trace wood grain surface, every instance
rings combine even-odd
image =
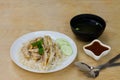
[[[105,80],[119,80],[120,78],[120,67],[116,67],[108,68],[100,72],[100,75],[96,78],[90,78],[85,75],[75,67],[73,63],[66,68],[60,71],[52,73],[46,74],[38,74],[29,72],[24,70],[20,68],[15,64],[12,61],[10,57],[10,48],[12,44],[16,39],[25,34],[31,32],[44,30],[55,31],[63,33],[67,35],[74,40],[77,46],[78,50],[78,55],[75,60],[76,61],[81,61],[89,64],[95,66],[105,62],[119,53],[120,53],[120,0],[0,0],[0,80],[51,80]],[[77,39],[75,35],[72,32],[70,26],[70,19],[74,16],[79,14],[83,14],[85,13],[95,14],[99,16],[100,16],[105,19],[106,23],[107,23],[106,28],[104,32],[99,38],[102,42],[108,45],[112,48],[109,54],[103,57],[98,61],[96,61],[90,57],[85,54],[82,48],[85,44],[89,44],[87,42],[83,42]]]

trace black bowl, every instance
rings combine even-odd
[[[98,38],[103,32],[105,30],[106,24],[104,20],[100,17],[96,15],[90,14],[81,14],[79,15],[78,15],[72,18],[70,22],[71,28],[73,32],[80,40],[85,41],[91,41]]]

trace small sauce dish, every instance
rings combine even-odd
[[[99,60],[101,57],[106,55],[110,52],[111,48],[111,47],[107,45],[102,43],[100,40],[96,39],[94,40],[90,43],[84,46],[83,45],[83,50],[84,50],[86,54],[90,56],[96,60]]]

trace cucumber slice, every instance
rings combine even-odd
[[[63,45],[70,45],[69,42],[62,38],[60,38],[56,40],[56,43],[61,47]]]
[[[72,54],[72,48],[69,42],[66,40],[62,38],[58,38],[60,39],[56,39],[56,41],[55,41],[59,46],[63,54],[68,56]]]
[[[61,48],[61,50],[63,54],[68,56],[72,54],[72,50],[71,46],[66,45],[62,45]]]

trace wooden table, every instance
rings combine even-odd
[[[75,42],[77,46],[78,50],[78,55],[75,61],[82,61],[89,64],[94,66],[98,65],[107,61],[111,58],[119,53],[120,53],[120,0],[0,0],[0,80],[51,80],[60,80],[58,79],[67,80],[94,80],[93,78],[90,78],[85,75],[75,67],[73,63],[66,68],[60,71],[52,73],[46,74],[38,74],[26,71],[20,68],[15,64],[12,61],[10,57],[10,48],[13,42],[19,37],[27,33],[31,32],[44,30],[55,31],[63,33],[67,35],[72,38]],[[102,42],[106,44],[111,46],[112,49],[108,55],[103,57],[98,61],[96,61],[90,57],[85,54],[82,48],[85,44],[89,44],[87,42],[83,42],[77,39],[73,33],[72,32],[70,26],[70,19],[74,16],[79,14],[83,14],[84,13],[89,13],[98,15],[105,19],[105,20],[107,24],[106,28],[104,32],[99,38]],[[95,80],[104,80],[104,79],[109,80],[119,80],[120,78],[120,67],[111,67],[113,68],[108,68],[104,70],[100,73],[99,77],[95,78]]]

